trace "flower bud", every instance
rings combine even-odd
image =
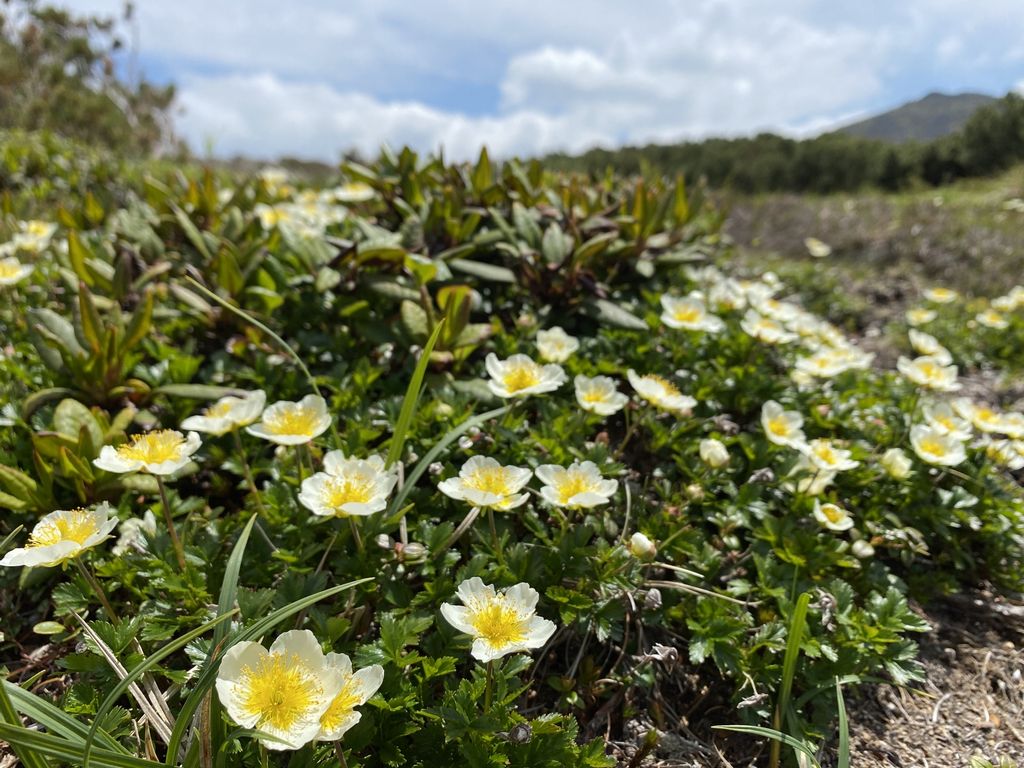
[[[716,439],[705,439],[700,442],[699,453],[701,459],[708,465],[713,468],[721,468],[728,464],[730,460],[730,456],[728,450],[724,444]]]
[[[640,532],[636,532],[631,536],[628,547],[631,554],[638,559],[646,561],[653,560],[657,553],[656,545],[647,536]]]
[[[685,493],[690,500],[698,502],[703,500],[705,494],[703,487],[695,483],[688,485],[685,489]]]
[[[866,540],[860,539],[852,543],[851,549],[853,554],[860,559],[866,559],[872,557],[875,551],[873,546]]]
[[[908,477],[911,471],[912,463],[906,453],[901,448],[891,448],[884,453],[880,459],[880,463],[890,476],[896,479],[902,480]]]

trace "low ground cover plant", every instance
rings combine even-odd
[[[897,370],[882,370],[851,338],[801,307],[773,273],[734,275],[718,231],[722,216],[682,180],[591,179],[547,173],[537,163],[451,165],[404,150],[368,166],[344,164],[334,185],[311,189],[277,171],[240,179],[209,171],[132,170],[105,186],[101,170],[75,168],[85,187],[50,196],[67,163],[28,167],[5,192],[0,268],[3,408],[0,428],[4,683],[0,697],[0,734],[30,767],[56,761],[96,765],[609,765],[603,737],[642,714],[664,731],[703,716],[700,702],[679,699],[682,668],[720,686],[730,706],[717,722],[774,728],[814,743],[830,743],[838,714],[836,688],[879,679],[905,684],[920,678],[913,636],[929,629],[910,603],[982,582],[1018,591],[1022,586],[1024,415],[962,395],[960,365],[975,363],[915,325]],[[991,306],[1019,324],[1020,288]],[[984,357],[986,337],[962,330],[956,340]],[[16,148],[7,162],[38,155]]]

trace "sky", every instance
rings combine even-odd
[[[451,159],[471,159],[485,143],[493,156],[506,157],[706,137],[745,135],[768,130],[802,137],[936,91],[1002,94],[1024,83],[1024,3],[1019,0],[759,0],[405,0],[136,0],[137,61],[148,80],[178,84],[176,128],[196,152],[267,159],[286,156],[333,161],[349,149],[373,157],[382,144],[443,152]],[[65,0],[61,4],[81,12],[118,15],[123,0]]]

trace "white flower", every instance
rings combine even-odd
[[[809,237],[804,240],[805,247],[810,255],[815,258],[824,258],[828,256],[832,253],[831,247],[819,239],[813,237]]]
[[[937,431],[943,434],[948,434],[960,440],[967,440],[971,435],[971,424],[966,420],[960,417],[948,403],[940,402],[925,405],[922,410],[924,420]]]
[[[905,479],[910,475],[912,464],[910,459],[902,449],[898,448],[889,448],[881,457],[879,461],[882,466],[892,478],[899,480]]]
[[[730,456],[727,448],[722,442],[716,439],[702,439],[699,445],[699,454],[702,461],[712,468],[721,468],[728,464],[730,460]]]
[[[119,538],[111,550],[113,555],[120,557],[132,549],[142,552],[146,551],[147,537],[155,537],[157,533],[157,521],[152,509],[147,509],[142,518],[133,517],[121,522]]]
[[[852,552],[858,559],[867,559],[874,555],[874,547],[867,541],[863,539],[859,539],[852,542],[851,547]]]
[[[708,292],[708,300],[711,305],[721,310],[736,310],[744,308],[747,303],[746,295],[741,285],[730,277],[714,283]]]
[[[479,507],[505,510],[518,507],[528,499],[529,493],[519,493],[526,485],[533,473],[530,469],[516,466],[504,466],[491,457],[473,456],[463,465],[458,476],[444,480],[438,484],[438,489],[447,496]]]
[[[957,365],[944,365],[936,358],[924,356],[911,359],[901,356],[897,362],[897,369],[903,376],[916,385],[937,391],[943,391],[947,392],[959,390],[961,386],[957,381]]]
[[[540,465],[535,471],[536,476],[544,483],[540,493],[543,499],[553,506],[571,509],[589,508],[608,503],[615,492],[618,484],[616,480],[603,478],[596,464],[590,461],[576,462],[566,468],[556,465]]]
[[[823,470],[812,462],[806,455],[801,455],[790,472],[790,476],[796,478],[795,482],[791,481],[784,483],[783,487],[792,492],[816,497],[825,491],[835,478],[836,472]]]
[[[376,193],[371,186],[363,182],[356,181],[346,183],[336,187],[333,191],[334,200],[344,203],[355,203],[364,202],[373,199]]]
[[[937,317],[937,313],[933,310],[923,307],[907,309],[906,318],[908,324],[915,327],[929,323]]]
[[[309,630],[293,630],[279,635],[268,650],[258,643],[245,641],[234,644],[224,655],[217,674],[216,688],[220,701],[230,718],[243,728],[256,729],[275,738],[263,740],[268,750],[298,749],[318,737],[322,728],[321,719],[343,688],[342,668],[327,665],[321,646]]]
[[[325,667],[337,672],[342,682],[341,690],[334,698],[320,719],[320,730],[314,740],[319,741],[337,741],[360,720],[362,714],[354,709],[367,702],[381,686],[384,676],[383,666],[375,664],[353,672],[351,661],[347,655],[332,652],[325,655]]]
[[[948,466],[955,466],[967,459],[963,443],[952,435],[944,434],[929,426],[919,424],[912,427],[910,433],[910,442],[916,454],[925,462],[933,465]]]
[[[959,398],[951,404],[955,412],[972,423],[980,431],[988,433],[1003,433],[1006,426],[1006,420],[1003,414],[986,405],[979,405],[966,398]]]
[[[853,347],[825,347],[807,357],[797,359],[794,365],[796,370],[807,375],[822,378],[831,378],[847,370],[868,368],[873,358],[872,354],[862,352]]]
[[[488,385],[491,391],[496,395],[503,398],[524,397],[529,395],[549,392],[557,389],[567,380],[564,370],[557,364],[540,365],[524,354],[515,354],[502,362],[494,353],[489,353],[485,360],[485,365],[490,378]]]
[[[649,561],[654,559],[657,553],[657,548],[654,542],[644,534],[640,532],[635,532],[631,537],[628,545],[628,549],[631,554],[638,559],[645,561]]]
[[[854,521],[847,511],[841,507],[833,503],[820,504],[816,499],[813,513],[815,519],[825,527],[834,531],[844,531],[849,529],[854,526]]]
[[[1001,432],[1016,440],[1024,439],[1024,414],[1017,412],[1010,412],[1002,415],[1001,422]]]
[[[975,320],[980,324],[989,328],[996,329],[1006,329],[1010,324],[1003,315],[993,309],[988,309],[976,315]]]
[[[836,472],[849,470],[859,466],[859,462],[852,459],[850,451],[836,447],[832,441],[826,438],[819,438],[810,441],[802,448],[802,452],[813,466],[821,470],[829,472]]]
[[[117,473],[126,473],[140,471],[155,475],[170,475],[178,471],[190,461],[190,457],[199,449],[201,442],[199,435],[195,432],[188,432],[187,437],[177,430],[159,430],[136,435],[128,442],[118,446],[103,446],[98,457],[93,461],[94,465],[106,471]]]
[[[749,335],[767,344],[778,344],[791,342],[797,339],[797,335],[785,329],[783,325],[775,320],[764,316],[753,310],[748,310],[741,322],[741,328]]]
[[[326,454],[323,461],[324,471],[303,480],[298,498],[301,504],[317,515],[342,517],[355,516],[365,516],[384,510],[387,505],[388,497],[397,481],[396,470],[386,470],[384,460],[375,454],[364,460],[352,457],[347,458],[342,450],[333,450]]]
[[[542,360],[551,363],[563,363],[579,349],[580,343],[578,339],[568,334],[560,327],[556,326],[550,329],[538,331],[536,335],[537,348]]]
[[[324,432],[330,427],[331,421],[326,402],[322,397],[311,394],[297,402],[287,401],[277,401],[264,411],[260,422],[246,427],[247,433],[281,445],[296,445],[308,443]]]
[[[182,429],[191,430],[217,435],[221,435],[253,423],[260,417],[265,405],[266,395],[261,389],[238,396],[230,396],[222,398],[206,409],[202,414],[188,417],[181,424]]]
[[[33,266],[21,264],[17,258],[13,257],[8,257],[4,258],[0,258],[0,286],[7,286],[16,284],[33,272]]]
[[[19,232],[14,235],[12,242],[16,249],[23,250],[38,254],[48,246],[57,228],[57,224],[36,220],[19,222]]]
[[[934,287],[925,290],[923,293],[925,299],[930,302],[938,304],[947,304],[956,301],[959,297],[958,292],[952,289],[941,287]]]
[[[1018,440],[994,440],[987,438],[982,444],[988,457],[1004,466],[1011,471],[1016,471],[1024,468],[1024,443]]]
[[[628,369],[627,376],[629,382],[638,395],[662,410],[684,416],[689,415],[697,402],[694,398],[683,394],[671,383],[662,377],[652,374],[641,376],[632,369]]]
[[[78,556],[106,540],[118,522],[110,505],[103,501],[93,509],[58,510],[45,515],[33,528],[28,543],[25,547],[12,549],[0,561],[0,566],[54,566]]]
[[[441,612],[446,621],[456,629],[473,637],[471,655],[480,662],[488,662],[506,655],[542,647],[557,629],[554,623],[535,614],[539,594],[526,583],[519,583],[499,593],[490,585],[485,585],[480,578],[474,577],[460,583],[456,593],[462,605],[442,604]]]
[[[799,448],[805,444],[806,440],[802,427],[804,420],[803,416],[797,411],[785,411],[781,405],[772,399],[762,405],[761,418],[761,423],[768,440],[774,444],[787,446],[793,448]]]
[[[661,321],[670,328],[717,333],[724,329],[725,324],[722,319],[708,312],[703,300],[691,294],[690,296],[682,298],[662,295],[660,299],[663,310],[661,317]]]
[[[617,391],[615,380],[605,376],[596,376],[592,378],[582,375],[577,375],[574,380],[576,400],[582,409],[604,416],[611,415],[621,410],[629,400],[628,396]]]
[[[911,345],[919,355],[928,356],[934,359],[941,365],[948,365],[952,363],[952,357],[950,352],[931,335],[921,331],[911,328],[908,332]]]

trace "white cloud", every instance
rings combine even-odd
[[[443,146],[450,157],[471,157],[486,142],[496,155],[533,154],[554,150],[774,130],[801,133],[920,93],[894,93],[886,86],[908,66],[983,69],[1017,43],[1011,20],[1024,21],[1024,9],[1017,0],[870,0],[852,5],[816,0],[781,0],[772,4],[724,0],[647,0],[642,6],[610,0],[496,0],[483,4],[469,0],[431,0],[414,4],[395,0],[351,0],[342,5],[319,0],[220,0],[216,3],[182,0],[172,4],[142,1],[138,6],[143,51],[175,71],[185,113],[179,121],[182,133],[198,149],[210,138],[218,154],[244,153],[264,157],[286,154],[331,159],[350,147],[371,155],[382,142],[431,150]],[[78,9],[117,12],[122,0],[67,0]],[[925,82],[922,92],[942,83]]]

